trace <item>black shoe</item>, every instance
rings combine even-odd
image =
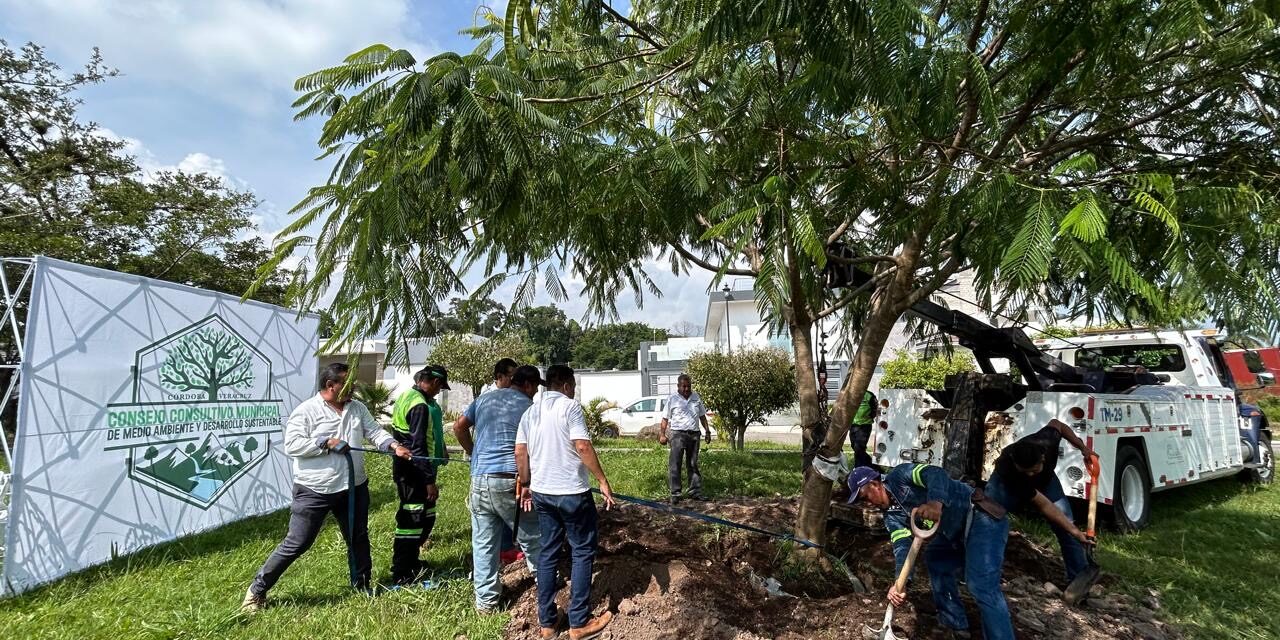
[[[672,494],[669,499],[669,503],[672,505],[678,504],[681,498],[679,494]]]

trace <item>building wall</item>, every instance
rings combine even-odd
[[[575,397],[584,405],[598,397],[603,397],[608,401],[621,406],[645,394],[641,382],[641,371],[582,371],[577,373],[577,386]]]

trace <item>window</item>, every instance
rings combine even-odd
[[[630,406],[628,410],[631,412],[652,412],[656,410],[656,399],[645,399],[637,402]]]
[[[650,394],[666,396],[676,393],[678,384],[678,374],[655,375],[651,375],[650,384],[651,389]]]
[[[1078,349],[1075,354],[1075,365],[1091,369],[1104,369],[1116,367],[1142,367],[1151,372],[1175,372],[1184,370],[1186,366],[1184,355],[1180,347],[1172,345],[1114,345]]]

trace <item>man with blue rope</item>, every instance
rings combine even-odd
[[[349,366],[334,362],[321,371],[319,393],[299,405],[290,415],[285,426],[283,448],[292,461],[294,481],[293,497],[287,535],[269,557],[254,578],[240,606],[244,613],[254,613],[266,606],[268,592],[292,563],[312,546],[330,512],[337,520],[347,549],[351,585],[368,593],[372,566],[368,529],[369,493],[362,452],[349,445],[367,440],[383,451],[394,453],[399,463],[413,457],[410,451],[396,442],[374,419],[362,403],[352,401],[348,384]]]
[[[969,622],[959,593],[958,578],[962,575],[979,609],[984,637],[990,640],[1012,640],[1014,636],[1008,605],[1001,588],[1001,573],[1009,526],[1004,508],[967,484],[951,479],[942,468],[932,465],[905,463],[895,467],[883,476],[872,467],[857,467],[849,473],[847,480],[851,495],[849,503],[862,499],[885,512],[884,520],[894,550],[896,571],[901,569],[911,545],[912,536],[908,520],[913,509],[918,509],[919,517],[938,522],[940,532],[923,551],[940,624],[955,637],[969,638]],[[886,598],[897,608],[906,602],[906,593],[891,587]]]

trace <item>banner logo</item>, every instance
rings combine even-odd
[[[133,402],[108,405],[107,440],[114,443],[103,450],[123,451],[130,480],[203,509],[208,509],[239,479],[269,456],[272,435],[280,433],[283,425],[282,400],[272,398],[272,362],[218,316],[213,315],[138,350],[133,365]]]

